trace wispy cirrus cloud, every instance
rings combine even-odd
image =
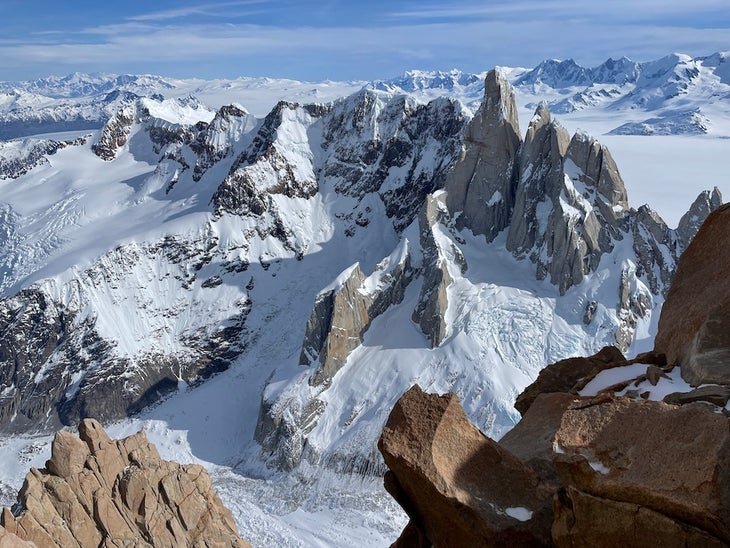
[[[126,17],[126,20],[131,21],[154,22],[165,21],[195,16],[206,16],[225,17],[229,15],[224,10],[231,8],[236,8],[267,4],[270,0],[239,0],[237,1],[221,2],[206,4],[201,4],[145,13]]]
[[[573,0],[496,0],[489,2],[467,2],[459,1],[435,3],[431,5],[415,4],[411,6],[391,11],[388,15],[393,18],[413,20],[457,19],[470,18],[492,18],[506,20],[526,20],[543,19],[546,23],[566,19],[593,19],[600,16],[603,23],[619,21],[632,22],[682,17],[689,22],[697,20],[698,16],[710,14],[723,16],[726,20],[730,15],[726,0],[698,0],[691,2],[666,2],[666,0],[643,0],[639,2],[632,0],[613,0],[609,2],[577,2]]]

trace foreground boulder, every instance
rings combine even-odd
[[[539,393],[517,426],[498,443],[487,438],[468,422],[455,394],[428,395],[415,385],[398,401],[385,426],[379,445],[389,470],[384,485],[411,518],[394,547],[505,546],[638,546],[717,547],[730,545],[730,428],[727,417],[705,406],[679,406],[604,393],[594,397],[558,392]]]
[[[456,396],[452,394],[441,396],[426,394],[416,385],[406,392],[393,409],[379,442],[379,447],[390,470],[386,478],[386,488],[406,510],[412,520],[401,539],[401,546],[412,545],[414,539],[427,539],[430,544],[441,547],[490,546],[539,546],[548,544],[554,486],[542,481],[532,469],[470,424]]]
[[[57,433],[52,444],[52,456],[43,470],[31,469],[18,496],[18,502],[11,511],[5,507],[0,518],[0,533],[15,535],[10,541],[28,541],[44,547],[89,546],[141,546],[249,547],[248,543],[239,537],[231,514],[214,492],[207,472],[200,465],[184,465],[161,460],[157,451],[142,432],[120,440],[112,441],[96,420],[86,419],[79,425],[79,437],[63,431]],[[4,546],[4,537],[0,534],[0,545]]]
[[[601,398],[569,406],[555,435],[553,461],[564,486],[572,488],[555,501],[557,512],[561,516],[553,530],[553,537],[558,545],[572,546],[585,541],[585,528],[591,529],[594,523],[607,523],[619,515],[628,516],[641,509],[642,517],[632,522],[632,532],[639,545],[656,545],[655,531],[674,521],[671,528],[698,545],[721,545],[730,542],[730,432],[727,418],[706,408],[669,405],[661,402],[636,400],[625,398]],[[603,544],[620,545],[627,540],[625,529],[614,524],[601,527]]]
[[[697,234],[682,255],[672,284],[661,312],[655,344],[655,349],[666,354],[669,363],[681,364],[683,378],[692,385],[707,383],[730,384],[730,251],[726,244],[730,239],[730,204],[725,204],[709,215]]]

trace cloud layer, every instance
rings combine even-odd
[[[677,50],[694,56],[730,49],[730,19],[725,0],[695,0],[691,3],[615,0],[600,3],[559,0],[504,2],[430,2],[392,7],[392,3],[378,2],[356,8],[345,2],[269,2],[262,0],[199,3],[125,14],[107,14],[76,28],[48,25],[26,34],[16,34],[0,40],[0,69],[8,80],[79,71],[163,73],[171,76],[232,77],[241,75],[287,77],[302,79],[364,79],[393,76],[409,68],[485,70],[494,65],[530,66],[546,58],[575,58],[580,64],[595,65],[610,57],[626,56],[638,60],[653,59]]]

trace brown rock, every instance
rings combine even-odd
[[[669,378],[666,374],[663,369],[655,365],[648,365],[646,373],[646,378],[652,386],[656,386],[660,378]]]
[[[517,158],[521,143],[519,124],[514,92],[506,79],[495,69],[486,75],[484,101],[466,128],[462,156],[447,176],[445,188],[448,194],[446,204],[451,214],[456,217],[457,229],[468,228],[475,234],[483,234],[489,243],[504,229],[509,226],[514,200],[514,189],[517,184]]]
[[[46,463],[46,467],[50,473],[61,477],[66,478],[79,473],[84,467],[86,460],[89,455],[89,450],[86,444],[76,436],[68,432],[60,431],[55,434],[52,444],[52,458]]]
[[[719,548],[727,545],[721,540],[701,530],[673,519],[640,505],[595,497],[569,486],[555,497],[555,517],[552,529],[552,536],[555,546],[559,548],[572,548],[578,546],[603,547],[634,546],[660,546],[664,548]]]
[[[431,542],[426,538],[421,530],[410,520],[399,537],[391,546],[390,548],[432,548]]]
[[[554,437],[561,424],[563,414],[568,407],[581,398],[571,394],[556,392],[539,394],[517,425],[500,439],[499,444],[536,471],[540,477],[557,483],[557,476],[552,462]]]
[[[445,547],[484,546],[539,546],[548,544],[552,510],[551,501],[554,490],[542,482],[534,471],[505,449],[486,437],[468,421],[455,395],[440,396],[425,394],[417,385],[403,395],[391,413],[379,442],[379,448],[390,471],[385,486],[407,512],[413,522],[434,546]]]
[[[31,542],[26,541],[21,539],[16,535],[8,531],[4,528],[0,526],[0,548],[35,548],[37,545]]]
[[[730,384],[730,250],[724,243],[730,241],[730,207],[727,203],[709,215],[695,237],[681,256],[676,273],[661,312],[654,349],[665,353],[669,363],[676,363],[682,366],[682,376],[689,383],[695,385],[706,383]]]
[[[87,418],[81,421],[79,425],[79,438],[87,443],[90,451],[94,454],[99,450],[105,448],[113,443],[111,439],[97,420]]]
[[[632,400],[628,398],[603,399],[593,404],[583,402],[566,410],[555,438],[556,448],[554,463],[564,485],[574,487],[590,495],[644,507],[700,529],[726,542],[730,541],[730,450],[730,431],[727,418],[703,409],[671,406],[660,402]]]
[[[7,532],[44,547],[89,546],[227,546],[244,547],[250,545],[239,537],[230,511],[225,508],[213,490],[209,477],[202,467],[195,465],[182,466],[176,463],[161,460],[157,451],[142,432],[118,441],[111,441],[98,422],[86,419],[79,427],[81,439],[66,432],[59,432],[54,439],[47,471],[31,469],[18,496],[20,512],[16,517],[6,507],[0,517],[0,523]]]
[[[523,416],[540,393],[561,392],[571,392],[582,379],[586,385],[599,371],[625,363],[625,357],[616,347],[606,346],[596,354],[587,358],[577,357],[561,360],[544,368],[539,374],[537,379],[519,395],[514,406]]]
[[[730,399],[730,387],[714,385],[700,387],[685,393],[677,392],[669,394],[663,398],[663,402],[678,405],[682,405],[695,402],[708,402],[723,408]]]

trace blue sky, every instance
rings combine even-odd
[[[610,57],[626,56],[639,61],[654,59],[675,51],[695,56],[730,50],[730,11],[727,0],[637,0],[584,1],[566,0],[421,1],[279,0],[170,1],[0,0],[0,80],[20,80],[74,72],[151,73],[174,77],[229,78],[240,76],[273,76],[315,81],[390,78],[410,69],[460,69],[479,73],[494,66],[532,66],[547,58],[574,58],[578,63],[592,67]]]

